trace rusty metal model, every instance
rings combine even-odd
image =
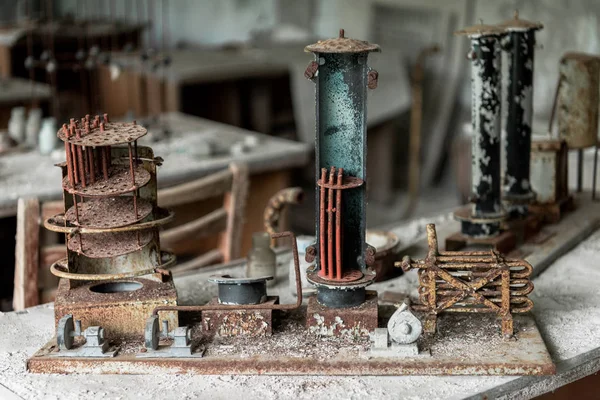
[[[83,274],[88,281],[98,274],[102,281],[101,294],[110,298],[116,292],[133,294],[129,304],[96,303],[106,309],[77,308],[78,301],[71,293],[60,294],[70,302],[56,301],[61,314],[57,336],[27,361],[30,372],[154,373],[348,375],[392,375],[487,374],[534,375],[553,374],[554,366],[531,315],[511,315],[526,311],[532,306],[526,295],[532,288],[528,278],[531,268],[526,262],[505,259],[496,252],[438,252],[434,226],[428,226],[430,250],[425,261],[403,260],[404,269],[420,268],[422,303],[411,307],[407,297],[398,306],[379,305],[377,292],[365,288],[375,281],[375,248],[366,243],[366,90],[377,86],[378,74],[367,66],[368,53],[379,50],[377,45],[345,37],[343,29],[338,38],[320,41],[305,48],[316,57],[304,74],[316,83],[316,242],[306,250],[307,278],[317,289],[304,306],[297,243],[292,232],[271,233],[270,239],[291,238],[297,298],[295,302],[280,304],[279,296],[268,295],[268,282],[272,280],[273,269],[248,277],[236,277],[223,272],[204,277],[217,286],[218,295],[204,305],[178,305],[158,290],[161,303],[140,307],[137,293],[151,283],[145,274],[162,278],[161,285],[172,284],[154,256],[161,253],[156,235],[155,170],[143,172],[143,165],[155,166],[150,152],[139,156],[135,141],[146,131],[134,124],[112,124],[107,120],[73,122],[58,133],[67,143],[68,158],[63,170],[68,212],[46,223],[51,228],[68,234],[69,260],[65,267],[53,268],[66,278]],[[499,227],[485,211],[501,209],[499,178],[491,195],[487,174],[499,174],[499,153],[492,170],[484,169],[482,153],[477,208],[484,212],[479,220],[466,219],[463,226],[472,234],[499,234]],[[444,329],[458,326],[452,319],[456,312],[437,319],[438,312],[458,310],[495,313],[501,318],[504,335],[513,334],[513,317],[519,329],[517,342],[498,340],[491,349],[488,342],[498,336],[494,327],[480,316],[467,322],[479,335],[465,340],[464,329]],[[482,152],[500,151],[487,120],[481,120]],[[97,149],[112,144],[102,138],[117,135],[127,147],[110,149],[111,163],[106,165],[107,151]],[[488,76],[494,62],[488,59],[478,67],[495,86],[497,77]],[[250,262],[274,262],[270,248],[268,254],[252,254]],[[123,233],[124,240],[98,240],[94,235]],[[178,326],[178,311],[195,322],[188,326]],[[257,236],[264,251],[270,246],[268,233]],[[81,260],[106,253],[104,260],[82,264]],[[113,203],[122,209],[114,220],[110,211]],[[129,329],[135,330],[136,336],[123,345]],[[434,331],[438,324],[441,335],[422,335]],[[495,106],[491,104],[494,121],[499,120]],[[105,194],[88,200],[92,192]],[[115,200],[90,203],[97,198]],[[119,315],[121,326],[111,316]],[[281,199],[272,204],[277,211]],[[273,212],[265,220],[272,222]]]
[[[506,35],[502,41],[503,47],[508,58],[508,69],[506,99],[507,110],[505,151],[504,186],[503,200],[511,217],[526,217],[528,213],[528,205],[533,199],[535,195],[531,189],[530,178],[530,156],[532,129],[533,103],[533,87],[534,65],[535,32],[544,27],[541,23],[527,21],[519,18],[517,11],[513,18],[498,25],[506,30]]]
[[[172,254],[161,250],[157,228],[173,219],[172,213],[158,207],[156,199],[156,167],[163,160],[154,157],[151,148],[137,146],[137,140],[146,134],[146,129],[134,123],[111,122],[106,114],[102,118],[89,116],[77,121],[73,119],[59,130],[58,137],[64,142],[66,162],[62,164],[65,213],[46,220],[45,227],[56,232],[65,233],[68,257],[52,265],[51,272],[60,278],[55,305],[56,323],[65,315],[71,315],[85,327],[101,325],[110,337],[141,337],[147,315],[158,305],[176,304],[177,296],[170,275],[166,270],[175,260]],[[173,326],[177,325],[177,313],[171,313],[165,316]]]
[[[439,252],[435,225],[428,224],[427,229],[429,252],[424,260],[412,260],[406,255],[400,264],[405,271],[415,268],[419,269],[419,293],[421,304],[412,306],[415,310],[425,312],[424,332],[435,334],[437,315],[444,312],[496,313],[501,320],[503,337],[512,337],[514,331],[512,313],[525,313],[531,310],[533,303],[526,297],[533,289],[533,284],[529,278],[532,272],[532,266],[524,260],[506,259],[494,250],[482,251]]]

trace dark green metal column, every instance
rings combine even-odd
[[[369,52],[378,51],[379,47],[364,41],[346,38],[342,29],[338,38],[321,41],[306,47],[306,51],[313,52],[316,59],[308,66],[305,76],[316,83],[316,134],[315,141],[316,163],[316,229],[317,244],[314,248],[315,269],[307,278],[317,286],[317,299],[321,304],[331,307],[350,307],[362,304],[365,297],[365,287],[374,280],[374,273],[367,267],[374,253],[365,242],[366,224],[366,164],[367,142],[366,122],[367,110],[367,89],[376,87],[378,73],[369,69],[367,62]],[[331,223],[335,217],[335,226]]]

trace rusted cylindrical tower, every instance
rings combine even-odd
[[[174,264],[175,258],[172,254],[161,250],[157,228],[173,219],[173,214],[157,206],[156,166],[163,160],[154,157],[151,148],[137,145],[137,140],[146,134],[146,129],[135,123],[110,122],[106,113],[103,118],[87,116],[79,121],[73,119],[59,130],[58,137],[64,142],[66,162],[62,164],[65,213],[50,218],[44,222],[48,229],[66,234],[67,257],[51,266],[51,273],[62,278],[56,295],[55,310],[57,322],[63,315],[71,314],[85,325],[101,325],[110,336],[131,337],[141,335],[147,315],[159,304],[176,304],[176,294],[170,275],[163,270]],[[176,312],[165,316],[174,327],[177,323]]]

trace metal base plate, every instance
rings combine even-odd
[[[555,373],[555,368],[532,316],[526,314],[515,316],[516,340],[505,341],[501,338],[498,323],[492,315],[468,315],[446,314],[439,318],[439,334],[419,344],[423,351],[431,350],[431,357],[365,357],[365,351],[369,350],[369,339],[329,338],[307,336],[302,317],[307,310],[301,309],[298,314],[287,313],[284,321],[269,338],[235,338],[205,343],[206,350],[203,358],[139,358],[133,353],[120,354],[110,359],[60,358],[48,356],[56,342],[50,342],[28,360],[28,371],[35,373],[151,374],[170,374],[315,375],[537,375],[550,375]]]

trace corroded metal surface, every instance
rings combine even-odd
[[[137,216],[134,208],[133,197],[116,197],[105,200],[91,199],[83,203],[78,203],[77,207],[78,221],[76,217],[75,206],[71,207],[65,214],[66,220],[73,225],[84,226],[96,228],[111,228],[125,226],[135,223],[144,219],[152,212],[152,203],[143,199],[138,199],[137,204]]]
[[[60,129],[57,134],[60,139],[71,144],[82,146],[108,146],[128,143],[139,139],[147,134],[147,129],[135,123],[111,122],[101,122],[95,124],[96,119],[92,121],[84,118],[82,121],[77,121],[77,129],[81,130],[79,137],[76,135],[69,135],[68,131],[64,128]],[[86,130],[86,123],[88,127]]]
[[[530,156],[532,128],[533,102],[534,53],[535,45],[535,31],[542,28],[542,24],[519,20],[517,12],[515,18],[500,25],[507,29],[507,35],[502,41],[502,46],[507,56],[509,70],[507,82],[506,101],[507,109],[505,151],[504,191],[503,199],[511,216],[516,217],[526,217],[528,210],[527,205],[534,197],[530,182]]]
[[[156,306],[167,304],[177,304],[177,294],[172,280],[168,279],[164,281],[142,278],[129,278],[126,282],[136,282],[142,284],[139,288],[131,291],[103,292],[100,286],[108,281],[87,283],[75,288],[69,288],[66,280],[61,280],[56,297],[55,306],[55,314],[56,324],[65,314],[72,314],[75,319],[81,320],[83,329],[89,326],[101,326],[105,329],[106,337],[110,339],[118,339],[125,338],[129,339],[142,338],[147,318]],[[164,320],[168,320],[170,326],[178,326],[178,317],[176,312],[168,312],[160,316]]]
[[[535,139],[532,143],[531,158],[531,181],[533,190],[536,192],[536,201],[529,206],[531,212],[538,216],[546,222],[555,223],[561,218],[562,213],[573,208],[574,204],[572,198],[569,194],[568,179],[568,147],[564,140]]]
[[[533,289],[533,284],[529,279],[534,268],[524,260],[506,259],[496,251],[485,251],[439,252],[435,225],[428,223],[427,228],[429,251],[427,257],[421,260],[413,260],[407,255],[398,264],[405,272],[416,267],[419,271],[419,288],[420,304],[412,306],[416,310],[426,312],[425,323],[425,332],[435,333],[437,316],[443,312],[496,313],[502,322],[502,332],[505,337],[512,337],[514,332],[512,314],[529,312],[534,304],[527,296]]]
[[[209,336],[215,335],[220,337],[237,336],[264,336],[272,334],[273,320],[272,316],[273,312],[271,309],[247,310],[240,309],[236,310],[208,310],[202,312],[202,326],[203,332]],[[270,296],[265,303],[273,305],[278,303],[279,299],[275,296]],[[208,304],[218,304],[218,300],[214,299]]]
[[[106,258],[124,255],[135,251],[139,251],[153,239],[154,233],[149,230],[134,232],[111,232],[83,235],[74,235],[68,242],[68,249],[72,251],[90,258]]]
[[[440,323],[443,331],[426,344],[431,350],[431,357],[416,358],[388,358],[368,357],[366,350],[361,350],[364,342],[359,338],[324,337],[310,336],[315,339],[307,345],[302,339],[307,337],[290,329],[280,331],[276,327],[271,337],[235,337],[228,341],[222,338],[219,344],[208,344],[203,358],[189,359],[180,359],[137,358],[135,353],[120,353],[113,359],[58,359],[47,355],[57,346],[54,339],[28,360],[28,371],[36,373],[152,374],[185,374],[208,375],[214,374],[259,375],[456,375],[550,375],[555,373],[555,368],[532,316],[528,314],[515,315],[515,326],[519,328],[520,336],[518,341],[505,341],[493,338],[493,328],[488,325],[494,321],[483,321],[470,315],[449,314],[442,317]],[[143,341],[139,341],[139,348],[143,348]],[[463,326],[470,328],[467,335]],[[242,341],[240,347],[232,344]]]
[[[305,75],[316,84],[316,133],[315,150],[316,174],[315,179],[317,188],[315,198],[319,216],[315,220],[317,247],[307,250],[307,259],[314,260],[316,274],[313,281],[310,274],[307,279],[317,285],[318,300],[331,307],[352,307],[365,298],[364,279],[349,280],[342,278],[353,271],[360,271],[366,276],[370,276],[366,269],[374,263],[374,253],[365,242],[366,222],[366,146],[367,142],[366,119],[366,91],[377,87],[379,73],[369,68],[367,61],[369,52],[378,50],[379,46],[347,38],[341,29],[339,37],[308,46],[306,50],[315,53],[315,64],[310,65]],[[342,290],[335,290],[330,287],[337,284]],[[356,281],[356,287],[348,285]]]
[[[135,184],[133,184],[130,175],[130,168],[122,166],[113,166],[108,172],[108,179],[95,181],[95,183],[84,186],[78,184],[73,187],[69,182],[68,176],[63,179],[63,188],[69,192],[89,197],[110,197],[131,192],[147,184],[151,180],[151,175],[141,166],[135,166]]]
[[[461,230],[462,234],[473,237],[490,237],[498,235],[500,228],[499,218],[503,218],[505,214],[501,201],[501,151],[500,144],[501,108],[501,52],[499,35],[503,31],[496,26],[477,25],[456,33],[469,36],[471,43],[471,80],[472,94],[471,117],[474,136],[472,142],[472,192],[471,201],[473,205],[471,218],[461,219]]]
[[[569,148],[583,148],[595,146],[597,142],[598,120],[598,111],[600,96],[599,88],[600,70],[600,57],[595,55],[579,53],[566,53],[560,61],[560,77],[557,101],[559,137],[566,140]]]
[[[343,29],[341,29],[338,38],[319,40],[317,43],[309,45],[305,47],[305,52],[322,53],[355,53],[380,51],[380,47],[376,44],[372,44],[366,41],[348,38],[345,37],[345,33]]]
[[[306,325],[308,330],[313,334],[327,336],[366,336],[378,326],[378,305],[377,292],[373,291],[366,291],[365,299],[363,303],[356,307],[348,308],[339,308],[327,307],[319,304],[315,295],[309,298],[306,314]]]
[[[286,188],[279,191],[273,196],[272,196],[264,210],[263,219],[265,230],[270,234],[275,233],[282,212],[287,205],[296,204],[300,204],[304,197],[304,190],[300,187],[292,187],[290,188]]]

